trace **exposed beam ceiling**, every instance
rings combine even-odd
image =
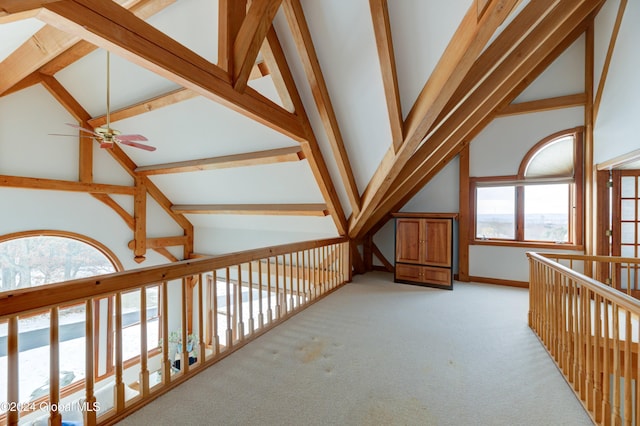
[[[475,3],[470,7],[415,103],[405,122],[405,140],[397,153],[392,144],[364,192],[362,199],[362,209],[358,215],[352,215],[349,226],[349,234],[352,238],[362,235],[362,228],[368,217],[372,214],[384,195],[423,139],[487,43],[518,1],[514,0],[492,0],[479,20]]]
[[[252,118],[298,141],[304,140],[304,135],[297,117],[250,88],[241,94],[234,89],[229,76],[225,71],[188,49],[118,5],[110,2],[93,2],[89,0],[77,0],[69,2],[60,2],[45,5],[38,18],[55,27],[111,51],[180,85]]]

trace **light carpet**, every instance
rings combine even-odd
[[[592,422],[527,323],[528,291],[523,289],[480,284],[456,283],[453,291],[392,283],[392,275],[385,273],[370,273],[354,277],[353,281],[122,421],[121,425],[485,425],[588,425]]]

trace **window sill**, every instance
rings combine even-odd
[[[469,245],[492,246],[503,246],[508,247],[531,248],[538,248],[560,250],[583,251],[585,246],[569,243],[533,242],[498,240],[470,240]]]

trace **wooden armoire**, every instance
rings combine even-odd
[[[449,289],[453,289],[453,237],[454,221],[458,214],[448,213],[395,213],[395,267],[394,282],[414,284]]]

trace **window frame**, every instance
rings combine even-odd
[[[558,248],[576,250],[584,250],[583,236],[584,232],[583,208],[584,186],[583,135],[584,127],[580,126],[575,128],[560,131],[546,137],[534,145],[523,157],[516,175],[476,177],[469,177],[470,221],[468,240],[470,245],[510,246],[532,248]],[[527,185],[540,184],[544,182],[550,184],[569,183],[569,241],[564,243],[529,240],[524,240],[524,227],[525,223],[524,210],[524,190]],[[515,186],[515,192],[515,235],[515,239],[478,238],[476,234],[477,224],[477,188],[485,186]],[[528,183],[524,174],[526,167],[539,150],[559,139],[568,136],[574,136],[574,175],[573,182],[567,182],[567,178],[530,179]]]
[[[114,267],[115,272],[119,272],[124,270],[123,265],[114,253],[105,245],[94,239],[84,235],[68,231],[43,229],[24,231],[0,235],[0,244],[8,241],[26,238],[41,237],[51,237],[71,239],[88,245],[97,250],[105,256]],[[85,379],[83,378],[68,385],[60,388],[60,397],[63,398],[79,391],[83,389],[85,385]],[[30,406],[39,406],[44,402],[48,401],[49,395],[44,395],[30,402]],[[31,317],[49,312],[49,308],[41,311],[31,312],[20,318],[22,319]],[[76,302],[58,307],[61,309],[84,305],[82,303],[74,303]],[[0,421],[6,420],[7,413],[0,413]],[[28,413],[33,410],[25,409],[23,413]],[[96,375],[96,371],[94,368],[94,378]],[[94,320],[97,318],[94,311]],[[43,285],[54,284],[56,283],[43,284]],[[36,289],[38,286],[30,288]],[[95,347],[96,351],[99,349]]]

